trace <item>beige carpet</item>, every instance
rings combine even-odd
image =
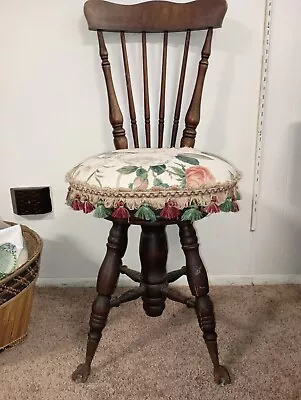
[[[226,387],[218,387],[213,383],[211,366],[193,310],[188,310],[183,306],[169,301],[162,317],[153,319],[146,317],[143,313],[140,301],[127,304],[113,310],[96,357],[89,381],[85,384],[76,384],[70,380],[71,373],[84,356],[88,318],[91,302],[94,297],[94,290],[85,288],[39,288],[36,294],[29,335],[25,342],[0,354],[0,400],[44,400],[49,399],[84,400],[105,400],[109,399],[124,400],[185,400],[224,400],[237,399],[242,400],[301,399],[301,286],[270,286],[250,287],[215,287],[211,291],[216,310],[221,360],[230,367],[233,383]]]

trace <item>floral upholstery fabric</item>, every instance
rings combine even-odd
[[[237,183],[239,179],[239,174],[233,166],[219,158],[192,148],[177,148],[147,149],[143,148],[120,150],[101,154],[88,158],[76,166],[67,174],[66,179],[70,186],[67,197],[67,202],[74,210],[81,210],[87,213],[94,211],[95,216],[102,217],[129,218],[131,214],[138,218],[146,219],[154,221],[159,218],[171,219],[176,218],[196,220],[210,213],[221,211],[237,211]]]

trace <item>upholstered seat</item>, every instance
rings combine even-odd
[[[68,173],[66,179],[70,186],[66,202],[75,210],[81,210],[86,213],[94,212],[94,216],[105,218],[110,216],[118,218],[128,218],[130,214],[138,218],[153,221],[158,218],[173,219],[178,218],[195,221],[211,213],[237,211],[238,207],[236,201],[238,196],[236,188],[239,177],[238,171],[231,165],[218,157],[205,153],[193,148],[167,148],[155,149],[147,148],[119,150],[90,157],[79,164]]]

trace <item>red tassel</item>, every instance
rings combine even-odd
[[[169,201],[165,203],[165,207],[162,210],[160,214],[160,216],[166,219],[176,219],[178,218],[180,214],[180,210],[177,207],[177,203],[173,201],[169,200]]]
[[[239,212],[239,207],[238,203],[234,200],[232,200],[232,212]]]
[[[85,214],[91,213],[95,208],[95,206],[88,201],[86,201],[83,203],[83,207],[82,209]]]
[[[220,211],[220,209],[217,203],[216,204],[217,200],[216,196],[212,196],[211,203],[203,209],[208,214],[219,213]]]
[[[124,208],[124,204],[123,202],[119,202],[118,208],[116,208],[112,214],[112,217],[119,219],[129,219],[130,215],[129,212],[125,206]]]
[[[82,210],[83,208],[83,203],[80,201],[79,196],[75,196],[77,197],[72,201],[71,206],[73,210],[78,211]]]

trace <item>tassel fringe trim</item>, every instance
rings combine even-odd
[[[211,214],[222,212],[239,212],[239,207],[237,201],[241,197],[237,195],[237,187],[232,187],[228,192],[218,193],[212,196],[205,195],[203,196],[185,196],[175,199],[158,198],[146,199],[124,199],[116,198],[112,199],[104,198],[94,195],[87,196],[70,187],[66,199],[66,204],[76,211],[81,211],[87,214],[94,212],[94,217],[107,219],[108,218],[125,219],[129,220],[132,215],[137,219],[146,220],[152,222],[163,219],[170,220],[178,220],[195,222]]]

